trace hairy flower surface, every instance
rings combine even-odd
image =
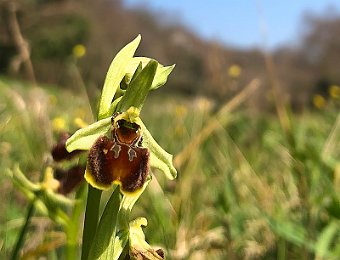
[[[122,192],[131,193],[141,189],[147,178],[149,171],[149,161],[150,153],[147,148],[142,147],[142,130],[140,125],[138,124],[140,120],[138,116],[139,112],[132,108],[125,113],[122,113],[112,118],[112,122],[111,137],[103,136],[99,137],[91,148],[89,153],[85,178],[91,185],[99,189],[108,189],[114,184],[120,185]]]

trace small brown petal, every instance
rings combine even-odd
[[[84,166],[76,165],[67,170],[62,170],[64,169],[57,168],[54,173],[54,177],[60,182],[60,185],[58,189],[58,192],[62,194],[67,194],[71,192],[84,180],[84,176],[85,168]]]
[[[61,134],[57,143],[52,149],[51,153],[54,160],[54,161],[58,162],[64,160],[70,160],[84,151],[79,150],[71,151],[73,152],[68,152],[66,149],[66,142],[70,135],[70,134],[65,132]]]

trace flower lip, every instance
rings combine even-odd
[[[85,178],[93,187],[104,190],[109,188],[114,184],[120,185],[121,191],[125,194],[132,194],[142,188],[149,175],[149,166],[150,153],[148,148],[142,147],[142,126],[139,124],[140,120],[135,110],[128,110],[132,112],[114,114],[111,119],[112,128],[111,131],[112,135],[111,138],[104,135],[100,136],[94,143],[89,152],[87,164],[87,168],[85,174]]]

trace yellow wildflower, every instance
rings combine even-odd
[[[86,48],[85,46],[81,44],[78,44],[74,46],[72,51],[73,55],[77,58],[79,58],[83,57],[86,53]]]
[[[321,109],[325,107],[326,103],[326,101],[324,97],[318,94],[317,94],[313,96],[313,104],[316,108]]]
[[[230,66],[228,70],[228,73],[230,77],[234,78],[238,78],[240,76],[241,72],[241,67],[235,64],[231,66]]]
[[[74,119],[74,123],[77,127],[82,128],[83,128],[89,125],[82,119],[83,118],[77,117]]]
[[[50,94],[49,99],[50,104],[55,105],[56,105],[58,101],[56,96],[55,95],[51,95]]]
[[[179,118],[184,118],[186,116],[187,112],[187,107],[183,105],[177,105],[175,108],[176,117]]]
[[[56,180],[53,175],[53,171],[51,167],[47,167],[45,171],[44,178],[43,182],[41,183],[41,187],[46,190],[50,190],[55,191],[59,188],[60,184],[59,181]]]
[[[340,98],[340,87],[336,85],[331,85],[329,88],[329,94],[331,98],[336,99]]]
[[[66,128],[66,124],[65,120],[61,117],[57,117],[53,119],[52,124],[53,129],[56,131],[64,130]]]

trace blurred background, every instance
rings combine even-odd
[[[165,248],[168,259],[340,259],[340,116],[340,1],[296,1],[291,3],[268,1],[205,1],[115,0],[82,1],[58,0],[0,0],[0,162],[3,170],[19,163],[26,176],[37,181],[60,132],[67,131],[72,132],[93,121],[92,113],[95,109],[108,67],[115,54],[138,34],[142,34],[142,42],[137,51],[137,56],[151,57],[166,65],[177,64],[166,86],[150,94],[143,111],[143,119],[156,140],[173,155],[179,174],[177,181],[167,181],[157,173],[135,210],[135,216],[146,216],[150,222],[145,232],[149,242]],[[8,257],[24,218],[27,199],[16,189],[8,178],[3,175],[0,179],[3,201],[0,207],[0,256]],[[48,256],[53,251],[57,255],[63,243],[58,243],[44,251],[36,249],[46,241],[46,234],[56,230],[54,223],[33,221],[31,239],[25,245],[26,256]]]

